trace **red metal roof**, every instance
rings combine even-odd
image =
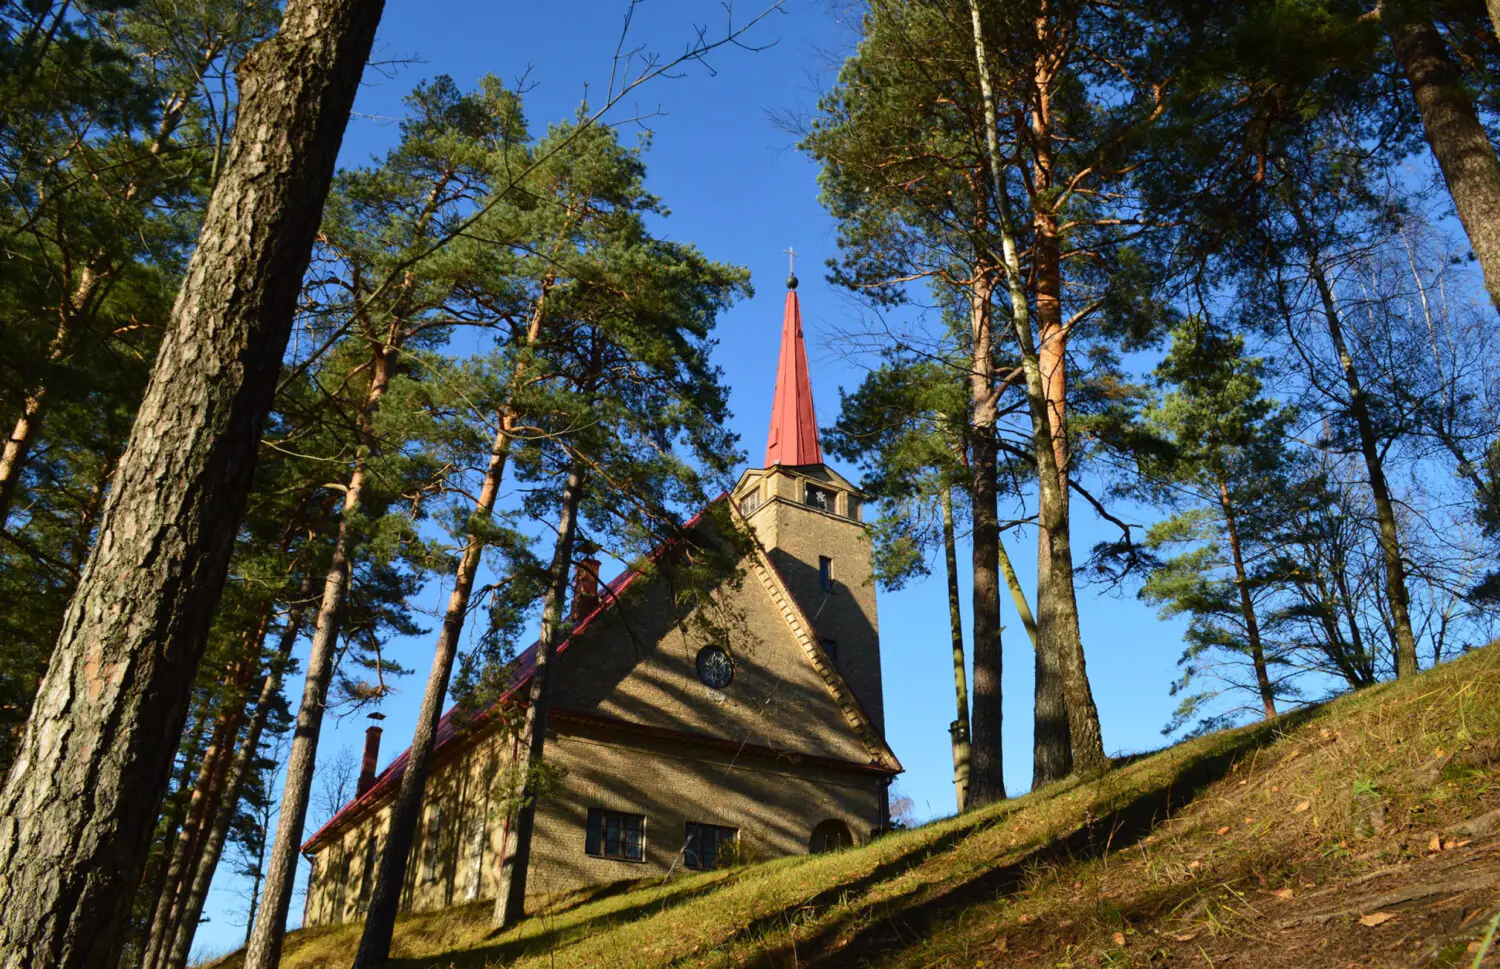
[[[820,448],[806,356],[798,296],[794,288],[787,292],[779,361],[765,461],[767,467],[779,464],[792,466],[824,463]]]

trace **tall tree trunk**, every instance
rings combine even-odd
[[[265,888],[245,956],[245,969],[274,969],[279,963],[315,770],[317,747],[333,669],[344,604],[357,543],[357,532],[369,462],[376,449],[374,420],[394,370],[399,348],[393,339],[375,348],[372,377],[359,418],[359,439],[353,468],[347,483],[332,559],[324,581],[293,740],[288,759],[276,833],[265,878]]]
[[[999,600],[999,536],[996,461],[997,394],[993,359],[993,284],[976,259],[975,280],[971,285],[971,333],[972,353],[970,387],[972,433],[971,444],[972,559],[973,659],[974,669],[970,785],[966,800],[969,806],[978,806],[1005,798],[1003,770],[1003,660]],[[969,0],[975,51],[986,116],[986,135],[993,178],[1000,184],[998,134],[993,123],[994,101],[984,44],[978,0]],[[1006,257],[1013,255],[1013,234],[1009,230],[1007,205],[1002,194],[994,203],[1003,238],[1012,243]],[[977,192],[982,212],[984,192]]]
[[[176,795],[167,800],[162,848],[153,864],[149,863],[139,893],[142,898],[150,900],[150,908],[142,926],[127,943],[130,954],[128,965],[138,968],[144,964],[150,942],[150,933],[162,905],[170,862],[179,831],[186,818],[195,765],[200,759],[202,742],[207,731],[208,719],[199,717],[182,747],[184,754],[182,767],[176,786]]]
[[[1500,307],[1500,158],[1482,126],[1467,88],[1425,6],[1415,0],[1379,0],[1379,16],[1410,86],[1421,116],[1426,137],[1483,272],[1492,301]],[[1488,0],[1492,18],[1497,10],[1497,0]]]
[[[1319,294],[1330,339],[1337,355],[1349,397],[1350,412],[1355,422],[1375,508],[1384,567],[1385,586],[1395,634],[1395,666],[1398,679],[1417,673],[1417,655],[1415,637],[1411,622],[1405,568],[1393,503],[1383,466],[1383,458],[1366,394],[1343,334],[1341,318],[1311,225],[1294,200],[1292,208],[1303,236],[1311,274]]]
[[[971,284],[971,336],[973,347],[970,380],[971,397],[970,486],[972,524],[971,548],[972,558],[973,689],[972,732],[969,778],[966,806],[981,806],[1004,798],[1003,749],[1003,657],[999,591],[999,535],[997,481],[996,398],[994,389],[991,292],[989,284],[981,279]]]
[[[448,690],[457,647],[462,633],[492,514],[506,465],[516,418],[509,408],[501,416],[485,476],[476,504],[442,626],[399,792],[388,823],[386,837],[353,969],[373,969],[388,961],[407,865],[418,826],[427,776],[430,770],[434,743]]]
[[[284,673],[301,630],[306,600],[312,592],[309,574],[304,580],[298,599],[291,608],[255,703],[254,712],[228,771],[227,782],[218,803],[213,821],[204,838],[195,869],[179,910],[172,921],[171,944],[158,964],[167,969],[182,969],[186,966],[205,902],[230,828],[237,813],[244,785],[254,765],[271,708],[279,694]]]
[[[172,919],[179,903],[184,884],[191,875],[192,856],[208,823],[209,800],[217,777],[226,770],[227,752],[236,739],[237,725],[226,709],[221,709],[216,721],[211,741],[201,761],[184,820],[173,843],[162,889],[162,900],[156,909],[150,929],[143,963],[144,969],[156,969],[167,945]]]
[[[545,597],[541,633],[538,640],[523,730],[526,758],[518,804],[513,809],[514,819],[507,829],[500,881],[492,922],[496,929],[504,928],[524,919],[526,888],[537,797],[536,774],[542,765],[551,695],[551,659],[566,630],[562,613],[570,576],[577,525],[577,514],[584,486],[581,465],[575,461],[570,468],[562,496],[557,541],[549,571],[549,586]]]
[[[1039,489],[1039,526],[1039,580],[1038,609],[1047,617],[1037,651],[1051,654],[1037,664],[1036,709],[1054,711],[1060,699],[1066,705],[1073,766],[1091,772],[1107,765],[1097,712],[1086,670],[1071,553],[1066,349],[1067,333],[1061,316],[1062,280],[1060,233],[1052,199],[1054,176],[1051,94],[1055,81],[1050,53],[1036,58],[1034,76],[1036,103],[1031,114],[1033,161],[1033,276],[1037,294],[1038,354],[1057,488]],[[1038,17],[1038,37],[1045,42],[1051,29],[1045,14]],[[1058,761],[1056,750],[1038,751],[1037,765]],[[1035,744],[1056,743],[1056,738],[1038,729]]]
[[[1263,703],[1263,713],[1266,719],[1272,719],[1277,715],[1274,702],[1274,694],[1269,676],[1256,613],[1251,595],[1233,507],[1226,481],[1221,475],[1218,482],[1221,508],[1224,513],[1242,616],[1246,624],[1247,633],[1258,690]]]
[[[0,969],[114,969],[186,713],[187,703],[222,587],[299,291],[349,113],[382,9],[382,0],[288,0],[280,34],[251,51],[238,68],[240,103],[234,136],[107,503],[100,528],[0,800]]]
[[[188,813],[175,844],[163,889],[164,901],[157,911],[151,928],[143,969],[159,969],[167,955],[208,831],[228,783],[232,754],[249,701],[248,688],[259,665],[261,644],[270,628],[274,603],[266,603],[253,630],[246,635],[239,651],[240,658],[229,672],[228,692],[221,699],[212,740],[202,761],[198,778],[191,796]]]
[[[957,806],[959,813],[966,809],[970,769],[971,747],[969,735],[969,705],[965,663],[960,591],[951,490],[945,485],[939,496],[941,506],[955,690],[957,716],[950,727],[954,767],[954,782]]]

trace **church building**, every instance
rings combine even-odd
[[[746,470],[723,502],[751,536],[734,578],[688,610],[717,609],[736,616],[734,623],[686,621],[667,580],[629,570],[600,588],[596,562],[579,563],[574,587],[571,634],[556,652],[544,758],[559,779],[538,800],[527,888],[531,900],[624,881],[821,851],[866,841],[888,825],[888,787],[902,768],[885,741],[880,651],[871,550],[858,489],[822,461],[794,276],[788,282],[776,386],[764,467]],[[519,754],[518,738],[484,714],[461,725],[451,710],[442,722],[402,901],[403,912],[429,910],[496,896],[506,835],[505,775]],[[407,759],[405,752],[377,775],[379,727],[370,727],[358,794],[302,846],[312,865],[303,925],[318,926],[360,919],[365,911],[388,818]],[[503,705],[524,703],[534,648],[519,655]]]

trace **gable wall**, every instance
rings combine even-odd
[[[748,570],[737,585],[723,586],[714,603],[692,608],[678,625],[670,589],[661,579],[635,587],[558,657],[554,683],[553,708],[600,714],[631,721],[863,764],[869,762],[872,753],[854,731],[757,576]],[[736,666],[734,681],[721,693],[700,682],[696,668],[697,653],[713,638],[694,621],[704,614],[724,628]]]

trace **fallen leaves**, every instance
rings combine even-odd
[[[1269,893],[1273,896],[1284,900],[1293,898],[1295,894],[1291,888],[1284,888],[1273,890]]]
[[[1227,834],[1231,831],[1231,827],[1226,825],[1218,829],[1217,834],[1218,836],[1222,836]]]
[[[1297,804],[1293,809],[1293,813],[1301,813],[1307,811],[1310,807],[1310,801],[1305,799]]]
[[[1125,937],[1123,932],[1116,931],[1112,936],[1112,940],[1116,946],[1125,946]]]
[[[1364,926],[1369,927],[1374,927],[1382,924],[1395,918],[1394,914],[1386,912],[1376,912],[1370,914],[1364,915],[1359,918],[1359,923]]]

